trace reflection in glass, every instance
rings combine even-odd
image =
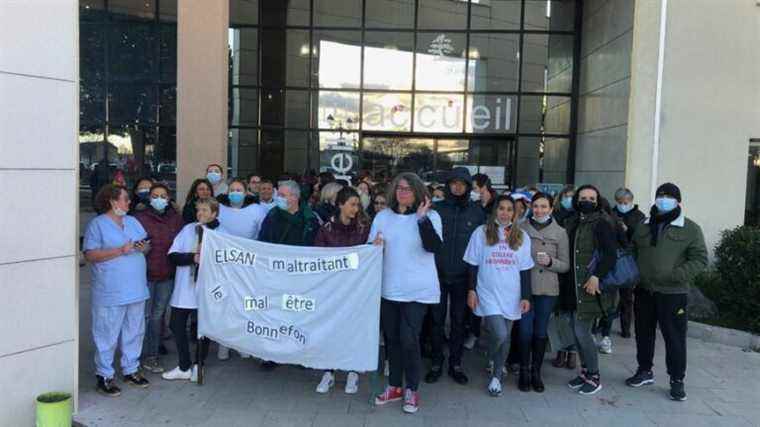
[[[517,96],[511,95],[469,95],[467,98],[467,110],[466,115],[467,119],[466,128],[466,132],[481,133],[515,133],[516,129]]]
[[[242,28],[240,29],[230,29],[228,33],[228,40],[230,52],[231,82],[232,85],[256,85],[258,82],[258,30],[254,28]]]
[[[411,128],[411,94],[405,93],[382,93],[364,92],[363,97],[362,120],[362,130],[409,131]]]
[[[368,28],[401,28],[411,29],[414,25],[414,0],[368,0],[366,3],[366,18],[365,26]]]
[[[465,29],[467,25],[467,2],[458,0],[457,1],[445,0],[418,0],[418,27],[421,29]]]
[[[416,90],[464,91],[464,85],[466,61],[463,54],[465,47],[465,36],[461,34],[431,33],[418,34],[416,54]]]
[[[305,30],[289,30],[286,32],[287,44],[287,65],[286,67],[287,77],[286,81],[288,86],[309,87],[309,71],[308,67],[309,61],[309,53],[308,49],[309,43],[309,32]]]
[[[309,102],[309,91],[294,90],[288,89],[286,93],[286,116],[285,125],[289,127],[302,128],[308,128],[309,126],[308,106]],[[287,134],[286,137],[286,151],[287,149]]]
[[[553,34],[549,35],[541,34],[526,34],[524,37],[522,83],[522,90],[528,92],[559,92],[570,93],[572,85],[573,36]]]
[[[525,0],[525,30],[556,31],[573,31],[575,23],[575,0]]]
[[[415,98],[414,125],[414,132],[420,132],[458,133],[463,131],[464,96],[459,94],[417,94]]]
[[[521,4],[521,0],[477,0],[472,2],[471,9],[471,28],[478,30],[520,30]]]
[[[359,117],[359,92],[327,91],[320,91],[318,96],[317,105],[317,118],[316,123],[320,129],[357,129]]]
[[[350,179],[356,176],[359,169],[358,142],[358,133],[354,132],[342,132],[319,132],[318,136],[319,140],[318,144],[319,150],[319,172],[332,172],[339,179]]]
[[[142,0],[138,1],[130,0],[108,0],[108,9],[112,19],[123,20],[140,20],[147,21],[152,20],[155,16],[155,0]]]
[[[160,26],[160,46],[159,55],[160,81],[167,83],[176,83],[177,59],[177,28],[175,23],[162,23]]]
[[[256,126],[258,123],[258,89],[234,88],[232,92],[231,104],[230,108],[231,114],[231,124],[234,126]]]
[[[149,85],[117,84],[111,84],[109,88],[109,94],[108,98],[109,106],[109,118],[112,123],[140,123],[155,122],[157,118],[157,108],[155,86]]]
[[[258,0],[230,0],[229,5],[229,9],[230,25],[254,25],[258,24]]]
[[[131,23],[112,24],[108,26],[109,38],[109,68],[112,79],[123,81],[138,81],[152,79],[157,62],[155,51],[157,40],[153,25],[145,23]]]
[[[312,85],[322,88],[345,88],[358,89],[360,85],[361,55],[361,33],[356,31],[314,31],[313,50],[314,62],[311,69],[314,74]]]
[[[231,128],[229,131],[229,164],[232,176],[245,176],[258,170],[258,137],[259,131],[256,129],[249,129]]]
[[[362,0],[314,0],[314,20],[315,26],[348,27],[360,27],[362,19]]]
[[[265,125],[282,126],[284,123],[284,119],[283,115],[284,111],[284,89],[261,89],[261,124]]]
[[[160,123],[173,126],[176,121],[177,100],[176,95],[176,86],[169,85],[159,87],[159,119]]]
[[[468,78],[468,91],[518,91],[519,62],[519,35],[515,34],[483,33],[473,33],[470,37],[470,68]]]
[[[411,90],[412,86],[413,66],[413,35],[410,33],[372,32],[367,31],[365,35],[364,72],[364,89],[400,90]]]
[[[543,132],[551,134],[565,134],[569,132],[570,128],[570,112],[571,106],[570,97],[550,96],[532,96],[522,95],[520,102],[520,133],[539,133]]]
[[[287,130],[285,132],[284,157],[284,170],[296,173],[302,173],[308,161],[309,153],[309,135],[308,131]]]

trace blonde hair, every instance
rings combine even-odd
[[[497,215],[499,206],[503,201],[507,201],[511,203],[513,207],[513,216],[511,219],[512,224],[506,237],[507,242],[510,248],[514,251],[518,250],[523,243],[523,234],[521,230],[516,224],[516,217],[515,200],[509,196],[501,195],[496,200],[492,211],[489,216],[485,229],[486,237],[486,242],[490,247],[498,243],[500,239],[499,232],[500,227],[497,221]]]
[[[336,182],[330,182],[323,187],[320,194],[320,202],[324,203],[326,202],[335,205],[336,197],[339,191],[343,189],[343,185]]]

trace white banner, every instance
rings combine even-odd
[[[301,247],[270,244],[241,238],[206,229],[203,236],[198,283],[199,288],[198,333],[231,348],[265,360],[288,364],[296,364],[315,369],[337,369],[363,372],[376,370],[378,363],[380,294],[381,290],[382,248],[370,245],[342,248]]]

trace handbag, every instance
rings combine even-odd
[[[616,252],[616,261],[614,267],[605,276],[600,278],[600,283],[599,287],[602,292],[614,292],[620,289],[627,289],[632,288],[639,282],[640,274],[637,264],[632,253],[625,249],[618,249]],[[588,271],[593,275],[601,257],[598,250],[594,250],[591,261],[588,267]]]

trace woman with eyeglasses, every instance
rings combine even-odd
[[[418,412],[419,402],[418,389],[422,366],[419,338],[425,313],[430,305],[439,303],[440,291],[434,255],[442,245],[442,224],[439,214],[431,209],[432,203],[426,188],[418,176],[412,173],[401,173],[391,183],[388,190],[388,207],[378,212],[374,219],[370,232],[369,241],[383,241],[385,246],[384,253],[381,310],[381,324],[386,337],[386,349],[389,361],[389,380],[384,392],[375,398],[375,405],[382,405],[404,399],[403,411],[407,413]]]

